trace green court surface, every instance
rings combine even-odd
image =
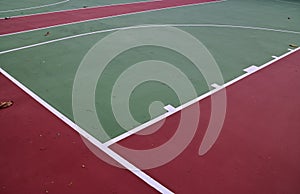
[[[93,45],[105,37],[123,28],[142,25],[136,29],[150,29],[155,25],[163,25],[160,30],[165,30],[165,26],[175,27],[188,33],[195,37],[204,44],[216,61],[222,73],[223,79],[227,82],[246,73],[242,70],[252,65],[260,66],[271,60],[273,56],[279,56],[287,52],[290,44],[300,45],[300,5],[295,1],[226,0],[222,2],[163,10],[104,19],[93,21],[50,28],[0,37],[0,67],[2,68],[67,117],[74,121],[72,106],[72,92],[75,75],[78,68],[84,57]],[[129,49],[114,58],[109,64],[99,79],[95,95],[95,102],[98,117],[106,132],[113,138],[166,112],[161,104],[154,106],[153,102],[160,101],[165,105],[170,104],[176,107],[182,104],[172,89],[165,84],[155,81],[148,81],[137,86],[130,96],[129,105],[130,110],[137,123],[128,125],[125,130],[116,120],[111,105],[111,99],[116,98],[115,102],[120,104],[126,103],[126,98],[122,96],[112,96],[113,87],[120,74],[135,64],[147,60],[155,60],[167,62],[173,65],[187,76],[193,85],[198,96],[207,93],[210,89],[203,76],[190,60],[181,54],[173,50],[153,45],[148,45]],[[63,5],[43,8],[42,11],[53,11],[65,9],[82,7],[82,1],[71,1]],[[91,126],[83,128],[103,143],[110,139],[102,136],[95,127]],[[43,4],[29,1],[22,4],[18,4],[19,8],[42,5]],[[123,3],[132,1],[101,1],[101,4]],[[99,5],[99,2],[90,0],[83,3],[88,6]],[[184,103],[195,98],[194,96],[188,96],[184,99]],[[36,13],[34,9],[22,12],[22,14]],[[161,69],[157,69],[157,74],[169,74]],[[21,47],[42,43],[46,44],[25,48]],[[22,49],[5,53],[3,52],[15,48]],[[5,7],[6,1],[1,1],[2,9]],[[79,36],[60,40],[61,38],[70,37],[75,35]],[[49,1],[46,3],[55,3],[59,1]],[[129,40],[136,38],[128,36]],[[178,77],[178,84],[182,81]],[[8,10],[16,7],[7,7]],[[6,15],[0,12],[0,16]],[[90,110],[86,110],[87,116]],[[49,32],[49,36],[44,35]],[[109,50],[110,45],[106,45]]]

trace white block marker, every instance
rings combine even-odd
[[[170,105],[168,105],[163,108],[169,112],[175,112],[176,108],[169,104]]]
[[[259,68],[257,66],[253,65],[243,70],[246,71],[244,72],[251,73],[257,71]]]

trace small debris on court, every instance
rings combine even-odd
[[[83,168],[87,167],[83,164],[80,166]]]
[[[298,45],[294,44],[289,44],[290,47],[294,48],[298,48]]]
[[[13,105],[13,101],[6,101],[4,102],[0,102],[0,109],[8,108],[9,107]]]
[[[45,36],[49,36],[50,34],[49,30],[48,32],[45,32],[47,33],[43,35]]]

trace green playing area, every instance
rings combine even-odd
[[[300,45],[300,19],[299,4],[295,1],[289,1],[230,0],[222,2],[161,10],[98,20],[88,22],[55,27],[23,33],[4,36],[0,36],[0,66],[15,78],[71,120],[74,120],[72,105],[72,94],[74,81],[77,70],[84,57],[94,44],[111,34],[119,30],[128,31],[127,27],[143,25],[134,29],[150,29],[154,26],[162,25],[161,30],[168,30],[164,27],[175,27],[190,34],[202,42],[212,55],[220,69],[225,83],[245,73],[243,69],[253,65],[260,66],[271,60],[273,56],[279,56],[287,52],[290,44]],[[153,45],[146,45],[126,50],[112,59],[99,78],[95,94],[95,104],[96,112],[103,127],[111,139],[166,112],[162,106],[170,104],[175,107],[182,105],[177,95],[168,85],[155,81],[148,80],[137,86],[131,94],[129,100],[130,111],[136,122],[128,122],[128,126],[124,127],[116,120],[111,105],[112,98],[116,106],[126,103],[127,97],[120,95],[115,97],[111,94],[119,75],[134,64],[148,60],[164,61],[173,65],[187,76],[194,87],[198,97],[207,93],[210,89],[201,73],[188,58],[173,50]],[[3,10],[40,6],[44,4],[29,1],[16,5],[7,5],[9,1],[5,0],[0,3],[2,9],[0,13],[1,17],[17,14],[26,14],[37,13],[41,11],[52,11],[76,8],[84,6],[92,6],[100,3],[93,0],[85,1],[84,5],[79,1],[74,0],[64,4],[29,10],[3,13]],[[98,132],[96,127],[83,128],[99,140],[105,142],[110,139]],[[116,0],[112,1],[101,1],[104,5],[108,4],[134,2],[130,1]],[[153,71],[158,75],[168,75],[168,69],[157,69]],[[196,96],[185,96],[184,103],[192,100]],[[129,35],[125,38],[135,40],[134,36]],[[88,116],[92,110],[84,110]],[[46,3],[57,3],[57,0],[53,0]],[[152,104],[158,100],[162,103]],[[178,78],[178,85],[182,80]],[[21,48],[14,50],[10,49]]]

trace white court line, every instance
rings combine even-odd
[[[209,2],[205,2],[194,4],[185,5],[169,7],[164,8],[154,9],[143,11],[129,13],[116,15],[114,16],[110,16],[99,18],[92,19],[79,21],[77,22],[72,22],[64,24],[55,25],[39,28],[34,29],[30,30],[26,30],[12,33],[4,34],[0,35],[0,37],[5,36],[13,35],[22,33],[35,31],[39,30],[46,29],[54,27],[64,26],[81,23],[92,21],[94,21],[111,18],[119,17],[124,16],[133,15],[141,13],[147,13],[155,11],[165,10],[178,8],[185,7],[190,7],[198,5],[210,4],[215,3],[225,2],[228,0],[218,0],[220,1]],[[19,16],[22,17],[24,16]],[[157,0],[159,1],[161,0]]]
[[[164,186],[139,169],[125,159],[96,139],[65,116],[54,108],[41,98],[25,86],[18,81],[4,70],[0,67],[0,73],[1,73],[7,78],[20,88],[44,107],[76,131],[82,136],[96,146],[102,151],[112,158],[128,170],[144,181],[146,183],[157,190],[158,191],[162,193],[164,193],[169,194],[174,193],[168,189]]]
[[[200,101],[227,87],[247,77],[264,68],[293,53],[299,50],[300,50],[300,47],[296,49],[288,52],[279,57],[268,62],[261,66],[256,69],[253,69],[253,71],[248,72],[228,82],[221,86],[214,84],[212,85],[217,86],[212,90],[178,107],[172,112],[168,112],[154,119],[147,122],[142,125],[135,128],[127,132],[104,143],[104,145],[108,147],[113,144],[118,142],[132,135],[137,133],[142,130],[176,113],[187,107]]]
[[[0,13],[6,13],[10,12],[23,11],[27,10],[36,9],[47,7],[48,7],[60,4],[69,2],[71,0],[63,0],[65,1],[61,1],[56,3],[49,4],[38,6],[30,7],[26,8],[14,9],[10,10],[0,11]]]
[[[90,35],[116,31],[121,30],[135,29],[140,28],[161,27],[170,27],[168,26],[177,27],[207,27],[228,28],[234,28],[247,29],[256,30],[269,31],[285,33],[298,34],[300,34],[300,32],[295,31],[291,31],[280,29],[274,29],[258,27],[229,25],[225,24],[155,24],[153,25],[149,25],[133,26],[116,28],[85,33],[66,37],[61,38],[43,42],[25,46],[11,49],[3,51],[0,51],[0,55],[3,54],[12,52],[29,48],[31,48],[57,42],[71,39]]]

